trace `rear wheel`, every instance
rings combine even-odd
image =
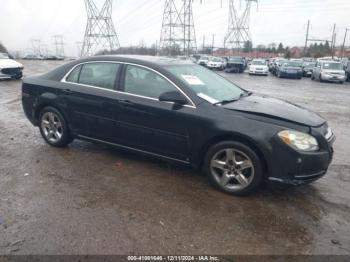
[[[263,172],[262,163],[259,157],[254,150],[244,144],[237,142],[230,142],[228,141],[219,143],[210,148],[205,158],[204,167],[205,172],[208,177],[211,184],[220,190],[230,194],[240,196],[249,194],[257,190],[262,183],[263,179]]]
[[[73,139],[71,138],[67,122],[61,113],[56,109],[52,107],[46,107],[41,111],[39,119],[40,121],[40,126],[39,126],[41,134],[45,141],[50,145],[56,147],[63,147],[71,143]]]

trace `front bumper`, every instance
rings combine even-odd
[[[254,75],[268,75],[268,71],[266,70],[267,71],[261,70],[249,70],[249,74]]]
[[[312,73],[312,71],[303,71],[304,76],[311,77]]]
[[[6,79],[21,78],[23,75],[22,70],[23,72],[23,68],[3,68],[1,69],[0,70],[0,79]]]
[[[209,64],[206,66],[210,69],[222,69],[225,67],[222,65],[211,65]]]
[[[277,138],[272,142],[274,150],[272,157],[272,161],[269,165],[269,174],[268,181],[277,182],[296,186],[311,183],[323,177],[327,172],[332,161],[334,152],[333,147],[335,136],[333,135],[328,141],[320,143],[321,149],[317,152],[302,152],[296,151],[285,144]]]
[[[302,72],[290,72],[280,71],[280,73],[281,77],[288,78],[300,78],[304,75],[303,74]]]
[[[333,75],[323,74],[322,76],[322,80],[332,82],[344,82],[346,80],[346,76],[344,75],[345,76],[339,75]]]

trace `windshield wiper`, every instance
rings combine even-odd
[[[247,91],[247,92],[242,93],[238,96],[240,97],[238,97],[231,99],[224,100],[220,102],[215,103],[214,105],[223,105],[239,101],[241,98],[250,96],[254,93],[250,92]]]

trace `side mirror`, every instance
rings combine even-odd
[[[166,102],[171,102],[180,105],[185,105],[189,102],[187,100],[180,92],[176,91],[169,91],[171,92],[166,92],[160,95],[159,100],[159,101]]]

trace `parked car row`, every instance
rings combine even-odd
[[[243,73],[244,71],[247,67],[247,61],[245,58],[241,57],[220,57],[206,56],[202,56],[197,59],[194,62],[200,65],[208,68],[214,70],[224,70],[229,73]]]
[[[47,56],[41,55],[27,55],[22,58],[22,59],[27,60],[64,60],[64,57],[60,56],[52,55],[45,55]]]

